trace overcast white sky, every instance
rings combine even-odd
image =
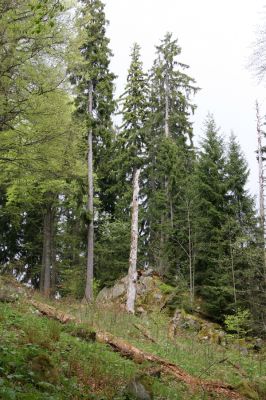
[[[260,102],[262,115],[266,113],[266,87],[256,82],[251,73],[246,67],[252,50],[252,45],[256,37],[256,29],[266,20],[264,8],[266,0],[130,0],[103,0],[106,5],[106,16],[110,23],[108,30],[108,35],[111,41],[110,45],[114,54],[112,62],[112,70],[118,75],[117,84],[117,95],[123,91],[130,60],[130,50],[134,42],[139,43],[142,49],[142,57],[145,69],[149,69],[152,64],[155,55],[154,46],[158,44],[168,30],[177,38],[182,49],[180,60],[190,66],[190,74],[202,89],[195,97],[195,102],[198,106],[194,119],[194,133],[197,138],[202,135],[203,123],[208,112],[213,113],[222,135],[226,137],[233,131],[237,136],[248,161],[251,171],[249,186],[254,195],[258,190],[257,166],[255,152],[257,144],[256,135],[255,99]]]

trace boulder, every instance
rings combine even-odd
[[[106,287],[101,290],[98,295],[96,299],[96,301],[101,303],[101,302],[105,303],[107,302],[111,302],[121,297],[126,295],[126,285],[122,282],[118,282],[112,287],[108,288]]]
[[[138,274],[137,289],[136,307],[139,308],[141,313],[147,310],[151,310],[155,308],[162,308],[166,301],[168,295],[161,291],[160,286],[162,283],[158,276],[153,274],[153,270],[149,269],[143,272],[142,271]],[[126,299],[128,277],[126,276],[116,282],[113,287],[107,288],[103,288],[99,293],[96,299],[96,303],[124,303]]]

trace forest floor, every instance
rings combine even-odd
[[[105,307],[97,305],[82,305],[72,299],[52,301],[43,298],[37,293],[17,286],[17,299],[0,302],[0,400],[71,400],[88,399],[105,400],[109,399],[120,400],[133,399],[131,386],[142,388],[142,399],[196,400],[201,399],[251,399],[264,400],[266,396],[266,371],[265,352],[244,351],[236,340],[225,346],[200,339],[194,331],[179,330],[174,338],[169,336],[169,328],[170,318],[166,312],[153,312],[138,316],[129,315],[117,307]],[[229,387],[228,391],[208,390],[207,382],[220,382],[222,387]],[[170,373],[170,369],[162,368],[162,362],[171,366],[182,373],[178,376]],[[148,355],[139,359],[129,353],[135,349],[143,356]],[[45,316],[38,304],[49,309],[50,316]],[[52,318],[53,310],[60,311],[59,316]],[[102,343],[96,340],[96,333],[103,338]],[[129,346],[124,353],[118,347]]]

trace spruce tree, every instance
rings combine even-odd
[[[85,299],[90,302],[93,298],[93,278],[94,256],[94,186],[93,182],[94,172],[101,171],[102,164],[106,161],[105,157],[111,142],[111,115],[114,110],[113,91],[113,84],[114,76],[109,70],[111,52],[109,48],[109,41],[106,36],[106,22],[103,3],[99,0],[84,0],[82,3],[82,17],[80,20],[80,36],[81,44],[79,48],[80,52],[80,59],[72,65],[71,78],[72,83],[76,85],[77,92],[76,103],[76,115],[86,121],[87,131],[87,156],[88,178],[87,215],[87,227],[88,231],[87,242],[87,273],[85,293]]]
[[[224,228],[226,233],[227,241],[228,264],[230,264],[231,278],[228,282],[229,286],[233,287],[234,303],[231,308],[234,312],[239,308],[249,309],[253,316],[255,329],[262,328],[264,315],[265,289],[265,282],[261,278],[263,275],[264,253],[263,244],[260,240],[261,234],[255,209],[255,203],[253,198],[246,189],[249,173],[248,166],[240,147],[234,135],[232,134],[229,141],[227,161],[226,165],[227,179],[227,218]]]
[[[197,238],[197,256],[195,270],[195,275],[198,292],[205,300],[207,311],[213,316],[221,316],[225,310],[228,303],[231,303],[231,291],[228,292],[228,276],[224,269],[224,234],[223,229],[226,219],[226,201],[227,187],[225,166],[226,164],[224,143],[220,135],[212,116],[208,116],[205,125],[205,137],[202,142],[196,173],[198,197],[197,211],[198,215]]]
[[[121,98],[122,104],[122,108],[121,112],[123,121],[119,138],[121,152],[122,170],[124,175],[123,180],[131,183],[133,189],[131,235],[130,255],[128,275],[129,282],[127,300],[127,310],[134,313],[134,308],[136,292],[136,273],[138,246],[138,230],[139,176],[147,161],[146,148],[147,150],[147,134],[145,130],[145,125],[147,121],[148,111],[148,104],[147,100],[148,94],[148,86],[147,82],[140,59],[140,47],[136,44],[134,44],[131,56],[131,62],[128,74],[125,91]]]
[[[147,147],[149,138],[147,134],[147,130],[146,125],[149,112],[148,98],[149,92],[149,88],[146,75],[143,70],[143,66],[140,56],[140,49],[139,45],[135,43],[132,48],[131,61],[127,77],[127,81],[124,92],[119,99],[120,108],[119,112],[122,118],[122,123],[119,129],[116,140],[116,156],[112,166],[116,171],[118,185],[116,189],[117,193],[117,211],[116,216],[119,218],[124,215],[127,219],[127,215],[124,210],[129,210],[131,200],[133,176],[136,169],[145,168],[147,164]],[[141,182],[141,192],[143,190]]]
[[[157,56],[152,68],[150,77],[151,85],[151,116],[149,122],[150,137],[149,154],[149,173],[147,211],[147,217],[149,229],[150,259],[162,273],[166,273],[175,264],[173,250],[175,246],[170,242],[177,227],[177,215],[180,204],[182,186],[186,179],[186,175],[190,172],[193,155],[193,134],[191,116],[196,106],[190,100],[197,90],[194,79],[186,74],[187,65],[178,61],[181,49],[177,41],[168,33],[156,48]]]

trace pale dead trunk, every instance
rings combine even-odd
[[[169,136],[169,86],[168,77],[166,77],[165,88],[165,137],[168,138]]]
[[[265,223],[265,215],[264,194],[264,176],[263,165],[262,144],[262,137],[261,124],[261,120],[259,110],[258,102],[256,102],[257,124],[257,132],[258,148],[258,152],[259,174],[259,200],[260,216],[260,220],[261,228],[263,232],[263,236],[264,235]]]
[[[94,215],[93,204],[93,160],[92,137],[92,128],[90,127],[88,134],[88,153],[87,157],[88,179],[88,189],[87,210],[89,221],[88,220],[87,243],[87,271],[86,278],[85,297],[84,295],[86,301],[91,302],[93,299],[93,277],[94,255],[94,223],[93,219]],[[89,88],[88,109],[88,113],[92,119],[93,86],[90,82]]]
[[[257,129],[258,151],[259,174],[259,197],[260,219],[260,224],[262,233],[263,253],[263,258],[264,262],[263,263],[263,268],[264,280],[266,283],[266,262],[265,239],[265,213],[264,190],[264,175],[263,160],[262,137],[263,133],[261,128],[262,124],[260,115],[258,102],[256,102],[257,125]]]
[[[133,180],[133,192],[132,209],[131,232],[131,237],[130,256],[129,260],[128,281],[127,299],[126,306],[127,311],[133,313],[135,312],[136,285],[137,281],[137,261],[138,239],[138,206],[139,184],[139,180],[140,170],[138,169],[134,171]]]

